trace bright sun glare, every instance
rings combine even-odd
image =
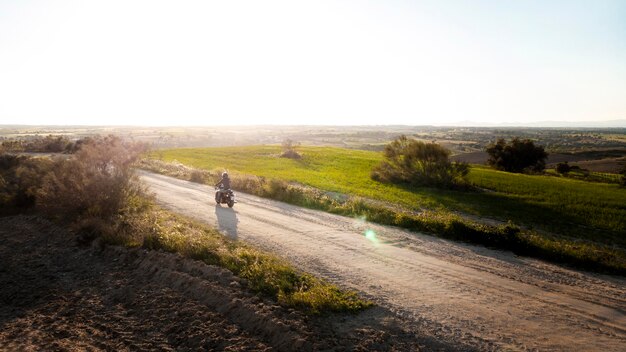
[[[57,124],[134,124],[159,125],[266,124],[438,124],[469,120],[487,122],[561,120],[606,120],[626,117],[626,1],[573,2],[569,1],[381,1],[61,1],[48,2],[30,1],[0,1],[0,123]]]

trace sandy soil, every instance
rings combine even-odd
[[[350,351],[390,350],[403,351],[426,350],[472,350],[466,346],[444,343],[416,330],[409,330],[409,326],[381,306],[358,315],[334,315],[322,317],[310,317],[293,310],[284,308],[249,292],[244,281],[235,277],[228,270],[181,258],[173,254],[139,249],[129,250],[117,247],[103,246],[96,242],[88,247],[78,247],[70,233],[38,217],[30,216],[0,217],[0,351],[86,351],[109,350],[113,351],[178,350],[253,351]]]
[[[431,336],[441,341],[469,345],[481,350],[604,351],[626,351],[626,279],[577,271],[531,259],[518,257],[510,253],[447,241],[390,227],[377,226],[363,221],[300,208],[278,202],[238,193],[238,202],[232,210],[212,203],[213,191],[208,187],[155,174],[143,173],[143,177],[165,207],[216,226],[231,237],[241,239],[272,251],[288,259],[298,266],[345,287],[358,290],[404,321],[404,329],[411,326],[425,336]]]

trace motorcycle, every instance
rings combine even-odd
[[[217,204],[226,204],[231,208],[234,206],[235,202],[235,196],[234,192],[230,189],[224,189],[223,186],[218,187],[220,188],[216,187],[215,200]]]

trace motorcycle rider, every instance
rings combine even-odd
[[[216,193],[215,198],[216,196],[216,202],[220,203],[221,198],[222,194],[230,189],[230,180],[227,172],[222,172],[222,177],[219,182],[215,185],[216,188],[221,186]]]

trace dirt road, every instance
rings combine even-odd
[[[229,236],[249,242],[285,257],[296,265],[342,286],[357,290],[407,320],[413,322],[433,335],[471,345],[480,349],[586,351],[626,351],[626,279],[571,270],[536,260],[518,257],[510,253],[456,243],[389,227],[373,225],[361,219],[353,219],[301,208],[249,195],[238,193],[238,202],[233,209],[214,205],[212,189],[206,186],[149,173],[142,173],[142,178],[156,194],[159,202],[168,208],[216,226]]]

